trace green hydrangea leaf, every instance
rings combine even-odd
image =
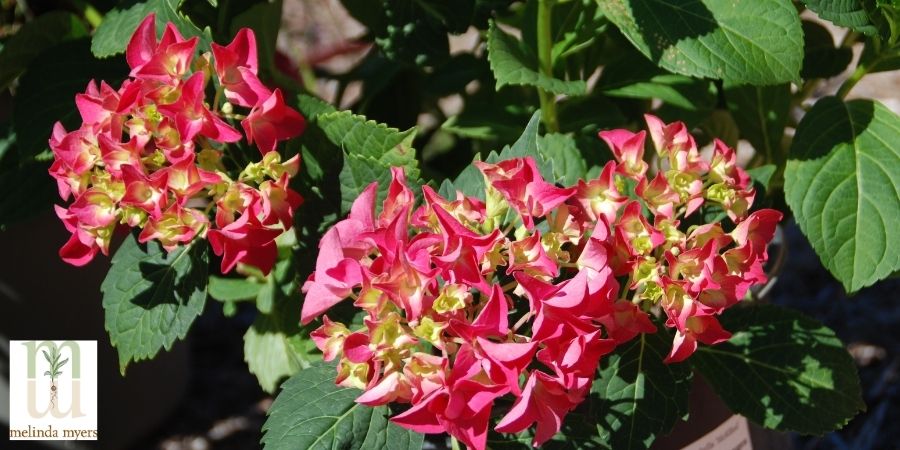
[[[373,157],[346,153],[343,168],[340,174],[342,210],[348,211],[353,202],[372,181],[378,181],[378,195],[376,201],[376,206],[381,205],[386,197],[391,179],[391,171],[392,163],[382,161]],[[405,166],[407,179],[414,182],[418,177],[418,169],[414,166]]]
[[[103,20],[93,36],[91,48],[94,55],[99,58],[104,58],[124,52],[127,45],[140,22],[150,13],[156,13],[156,21],[157,37],[161,36],[168,22],[172,22],[186,39],[196,36],[200,38],[200,48],[208,49],[212,39],[209,29],[201,30],[179,11],[180,0],[149,0],[137,3],[126,9],[115,9],[106,14]]]
[[[598,2],[601,10],[644,55],[664,69],[683,75],[724,80],[736,84],[746,83],[764,85],[798,81],[803,58],[803,41],[800,20],[795,8],[790,0],[760,0],[737,2],[730,0],[604,0]]]
[[[838,75],[844,71],[851,62],[853,54],[851,49],[843,46],[835,47],[834,41],[830,31],[819,22],[804,20],[802,26],[804,33],[804,49],[805,53],[801,75],[804,79],[819,78],[828,78]]]
[[[386,195],[391,178],[390,169],[395,166],[404,168],[409,182],[416,183],[419,176],[418,164],[415,151],[412,145],[416,131],[414,127],[404,132],[353,114],[347,110],[320,114],[316,118],[318,126],[322,129],[329,140],[343,150],[344,162],[339,176],[341,187],[341,200],[342,211],[348,211],[353,202],[372,181],[379,181],[377,204],[381,204]]]
[[[270,393],[275,392],[281,380],[294,374],[306,367],[313,361],[321,358],[312,352],[317,350],[312,342],[295,334],[289,334],[277,324],[277,319],[273,319],[270,315],[259,315],[244,336],[244,358],[250,370],[256,377],[263,390]]]
[[[615,352],[603,357],[590,394],[579,406],[565,417],[560,431],[549,441],[542,445],[541,449],[562,450],[589,450],[600,449],[619,450],[648,449],[658,435],[666,434],[678,420],[686,417],[692,378],[692,372],[688,364],[664,364],[663,360],[671,348],[671,335],[661,329],[655,334],[643,334],[617,348]],[[532,448],[533,428],[515,435],[491,433],[487,444],[494,450],[526,450]]]
[[[764,193],[768,189],[770,181],[777,169],[777,166],[773,164],[767,164],[762,166],[757,167],[747,170],[748,175],[750,176],[753,182],[761,187]]]
[[[464,32],[473,16],[474,0],[461,0],[450,2],[435,0],[386,0],[378,2],[367,0],[343,0],[342,3],[351,15],[367,27],[380,51],[388,59],[402,63],[420,66],[433,66],[441,64],[449,58],[449,49],[448,32]]]
[[[538,70],[537,56],[519,40],[500,29],[495,23],[491,22],[488,32],[487,42],[488,56],[491,68],[497,81],[496,86],[497,90],[507,85],[524,85],[538,87],[548,92],[575,96],[586,94],[586,82],[579,80],[565,81],[550,77]]]
[[[268,418],[264,425],[262,442],[266,450],[291,450],[301,448],[307,450],[332,450],[336,449],[371,450],[391,449],[402,450],[417,450],[422,448],[424,436],[402,428],[388,421],[390,412],[386,405],[374,408],[359,404],[354,401],[362,392],[358,389],[336,386],[334,382],[336,374],[334,365],[318,363],[299,372],[284,383],[281,391],[270,408]]]
[[[539,136],[536,143],[538,152],[542,158],[550,163],[552,167],[552,178],[547,181],[558,182],[565,186],[575,185],[579,179],[583,179],[587,171],[586,163],[576,145],[575,139],[571,135],[554,133]]]
[[[623,55],[605,66],[597,83],[597,88],[607,96],[616,97],[646,99],[658,99],[668,104],[690,111],[709,111],[715,108],[717,99],[714,88],[709,80],[702,80],[672,73],[658,67],[637,51],[629,49]]]
[[[879,102],[865,99],[844,101],[834,97],[827,97],[819,100],[804,117],[797,129],[785,171],[785,197],[802,231],[807,237],[824,265],[844,286],[848,292],[856,291],[890,275],[900,268],[900,215],[900,117]]]
[[[767,160],[776,161],[783,156],[782,141],[784,134],[784,130],[787,125],[791,94],[789,84],[768,86],[726,86],[725,93],[727,105],[739,129],[740,137],[749,141],[757,152],[767,155]]]
[[[720,319],[724,328],[734,333],[729,342],[713,346],[700,346],[690,360],[727,405],[736,413],[743,415],[765,427],[778,430],[820,435],[841,428],[860,411],[865,409],[861,394],[860,384],[852,358],[834,332],[815,320],[792,310],[772,305],[755,305],[750,307],[730,309]]]
[[[260,313],[244,336],[244,358],[251,372],[256,375],[260,385],[265,391],[271,393],[275,392],[281,381],[308,367],[314,362],[321,361],[321,354],[309,337],[309,330],[299,325],[299,316],[302,302],[296,277],[296,268],[293,260],[290,258],[279,260],[267,278],[268,311],[260,308]]]
[[[483,200],[485,199],[485,185],[483,175],[480,171],[473,163],[463,169],[453,182],[453,186],[467,196],[471,196]],[[489,162],[496,162],[499,158],[496,152],[491,152],[486,160]],[[482,160],[477,155],[473,162]]]
[[[14,35],[7,40],[0,51],[0,88],[4,88],[25,70],[28,66],[41,52],[62,42],[87,36],[89,32],[79,18],[73,14],[63,11],[51,11],[36,18],[32,21],[24,24]]]
[[[214,299],[223,302],[230,302],[254,299],[262,288],[263,284],[252,279],[242,278],[229,278],[217,276],[211,276],[208,283],[209,295]]]
[[[31,63],[25,73],[20,77],[17,94],[14,98],[12,119],[16,137],[16,146],[22,162],[49,157],[48,142],[55,122],[60,121],[69,131],[78,128],[82,121],[75,104],[75,95],[84,92],[90,80],[104,80],[116,87],[128,75],[128,66],[118,59],[98,60],[91,55],[89,38],[66,41],[42,51]],[[48,178],[48,185],[53,185],[52,180]]]
[[[600,405],[601,409],[597,414],[599,435],[605,449],[646,449],[652,444],[656,437],[669,432],[677,420],[685,418],[688,412],[688,395],[690,391],[692,375],[689,365],[681,363],[667,364],[663,362],[672,345],[671,336],[663,328],[652,334],[642,334],[625,344],[619,346],[614,353],[603,358],[597,379],[592,389],[603,401]]]
[[[821,18],[830,21],[836,25],[851,28],[856,31],[872,36],[879,34],[882,18],[878,14],[875,0],[803,0],[807,7]]]
[[[534,157],[538,155],[538,147],[537,143],[539,135],[541,113],[538,109],[531,117],[524,130],[517,140],[511,145],[504,146],[499,155],[500,160],[530,156]]]
[[[208,249],[205,240],[198,239],[187,245],[179,247],[167,253],[156,240],[140,245],[134,234],[130,234],[115,253],[108,273],[101,286],[105,316],[105,328],[109,332],[111,344],[118,349],[120,369],[123,374],[130,362],[153,358],[161,349],[170,350],[176,339],[184,339],[194,320],[202,313],[207,296],[208,268]]]
[[[541,113],[538,109],[532,116],[519,138],[511,145],[504,146],[500,152],[491,152],[485,161],[493,163],[513,158],[532,157],[535,161],[542,176],[549,182],[554,183],[558,182],[568,185],[573,184],[587,172],[586,164],[577,147],[574,138],[567,134],[553,133],[546,135],[539,135]],[[484,182],[483,175],[473,164],[466,167],[452,183],[452,187],[460,190],[466,195],[484,199]],[[450,189],[449,185],[443,189]]]

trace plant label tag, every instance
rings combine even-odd
[[[745,417],[738,415],[733,416],[711,431],[699,439],[681,449],[683,450],[753,450],[748,423]]]
[[[33,341],[10,341],[9,390],[10,429],[9,440],[98,440],[97,415],[97,341],[63,341],[37,340]]]

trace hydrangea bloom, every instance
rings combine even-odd
[[[91,81],[85,92],[74,99],[83,122],[78,129],[68,132],[57,122],[49,142],[55,158],[49,172],[56,180],[62,200],[75,199],[67,208],[56,206],[57,213],[72,236],[59,252],[64,261],[80,266],[90,262],[98,251],[107,254],[114,229],[121,224],[142,229],[138,241],[158,240],[167,251],[200,237],[208,237],[214,252],[222,257],[222,272],[228,272],[239,263],[250,264],[268,274],[276,258],[275,239],[293,225],[293,213],[303,199],[288,187],[288,180],[300,170],[298,155],[284,161],[275,150],[277,142],[300,135],[305,127],[304,117],[284,104],[280,90],[270,90],[258,80],[257,49],[253,30],[241,29],[232,43],[224,47],[212,43],[213,59],[208,52],[195,59],[198,38],[185,39],[170,22],[157,40],[154,13],[140,23],[126,48],[126,59],[131,69],[130,76],[118,89]],[[249,143],[256,143],[263,157],[243,167],[237,179],[231,179],[226,172],[223,157],[229,150],[227,144],[239,141],[245,136],[228,121],[240,121]],[[206,93],[214,76],[217,92],[211,103]],[[234,105],[250,109],[246,116],[234,113]],[[215,207],[214,221],[207,217]],[[231,103],[220,104],[221,95]]]
[[[390,420],[421,433],[447,432],[474,449],[484,449],[493,405],[500,396],[514,397],[514,403],[494,427],[499,432],[515,433],[535,425],[534,445],[548,441],[560,428],[563,420],[588,394],[601,357],[639,334],[656,332],[653,316],[676,332],[668,363],[683,361],[701,344],[715,344],[730,338],[716,317],[743,298],[751,286],[765,281],[766,247],[782,214],[772,210],[749,212],[755,193],[746,172],[735,164],[734,151],[718,140],[711,161],[704,160],[683,123],[665,124],[655,117],[646,117],[658,164],[647,164],[644,154],[646,132],[601,131],[617,160],[607,164],[597,178],[563,188],[544,180],[531,157],[477,164],[486,181],[486,202],[457,193],[455,198],[445,199],[427,186],[422,187],[424,203],[417,207],[402,170],[396,169],[380,213],[376,214],[376,184],[370,185],[354,203],[349,214],[322,237],[316,270],[305,284],[302,323],[309,323],[346,299],[365,311],[363,325],[352,329],[323,315],[323,324],[311,335],[327,360],[338,360],[338,384],[364,390],[357,402],[368,405],[407,403],[410,407]],[[702,205],[719,206],[735,225],[703,222],[697,211]],[[511,208],[517,218],[508,226],[503,222]]]

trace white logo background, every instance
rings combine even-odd
[[[13,430],[28,430],[29,424],[34,429],[46,431],[50,425],[58,435],[55,439],[62,440],[71,440],[75,438],[64,436],[64,430],[97,430],[97,341],[70,341],[77,343],[80,350],[80,376],[73,381],[73,358],[71,347],[62,345],[65,341],[53,341],[60,349],[61,359],[69,358],[69,362],[61,368],[62,374],[56,379],[57,391],[57,409],[66,415],[57,419],[49,410],[51,391],[51,377],[43,374],[51,368],[41,351],[47,347],[41,347],[33,357],[36,364],[35,377],[32,381],[28,376],[29,342],[33,342],[37,345],[44,341],[36,341],[10,341],[10,440],[51,440],[55,438],[48,437],[13,437]],[[73,392],[76,388],[80,389],[77,405],[73,405]],[[31,408],[37,411],[39,416],[45,412],[42,417],[36,418],[29,411],[29,405],[33,402]],[[29,387],[31,382],[34,386],[33,393],[35,399],[30,399]],[[79,436],[77,440],[96,440],[96,437]]]

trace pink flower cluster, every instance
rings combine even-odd
[[[62,200],[75,199],[67,208],[56,206],[56,212],[72,236],[59,252],[64,261],[79,266],[90,262],[99,250],[107,254],[114,229],[120,224],[142,228],[139,241],[157,240],[168,250],[206,235],[215,253],[222,256],[222,272],[229,271],[239,263],[252,264],[267,274],[276,260],[275,238],[293,225],[293,211],[303,202],[301,196],[288,187],[289,178],[298,173],[300,161],[297,156],[283,162],[276,148],[277,142],[300,135],[306,125],[303,116],[285,105],[280,91],[267,89],[258,78],[257,46],[252,30],[242,28],[229,46],[212,45],[212,55],[205,53],[194,59],[198,38],[185,39],[170,22],[158,41],[153,13],[141,22],[127,46],[126,58],[132,72],[118,90],[101,81],[99,88],[92,80],[85,93],[77,95],[75,101],[83,123],[79,128],[68,133],[58,121],[49,142],[55,159],[50,169]],[[245,136],[225,120],[240,120],[247,142],[256,144],[262,154],[261,160],[232,170],[243,169],[235,181],[228,176],[223,156],[228,155],[228,144],[240,141]],[[208,103],[207,92],[212,76],[217,82],[212,106]],[[234,113],[235,106],[250,109],[246,116]],[[216,207],[214,223],[208,218],[212,208]]]
[[[512,395],[516,401],[494,428],[501,433],[518,433],[536,424],[534,444],[539,446],[559,431],[563,418],[588,395],[601,357],[641,333],[657,332],[652,317],[661,317],[676,333],[667,362],[682,361],[695,351],[698,342],[714,344],[730,338],[715,317],[744,297],[749,287],[765,280],[766,247],[782,214],[771,209],[748,214],[755,194],[747,173],[735,164],[735,152],[717,140],[711,160],[702,158],[684,123],[665,124],[653,116],[646,117],[656,155],[652,171],[644,155],[646,133],[617,130],[599,133],[616,155],[597,178],[564,188],[545,181],[531,158],[512,159],[493,164],[476,162],[486,181],[486,201],[457,194],[449,200],[423,185],[424,204],[418,208],[401,169],[396,169],[380,214],[375,213],[376,185],[370,185],[354,203],[348,217],[331,228],[322,238],[315,272],[303,287],[302,323],[308,323],[348,297],[366,313],[362,325],[352,328],[323,316],[324,324],[311,335],[327,360],[339,359],[337,383],[365,390],[357,401],[363,404],[410,403],[409,409],[391,419],[399,425],[423,433],[447,432],[474,449],[484,449],[492,408],[497,397]],[[683,226],[705,204],[720,206],[736,225],[727,230],[721,223]],[[515,212],[512,223],[505,223],[510,209]]]

